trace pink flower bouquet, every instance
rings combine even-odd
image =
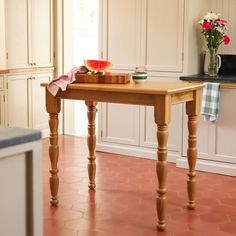
[[[216,76],[218,71],[219,66],[218,65],[218,60],[219,56],[217,56],[217,51],[220,45],[223,43],[226,45],[230,43],[230,37],[226,34],[227,28],[227,21],[223,19],[220,19],[218,14],[210,12],[200,21],[200,23],[202,31],[201,32],[204,36],[206,40],[207,46],[209,50],[210,55],[210,59],[208,69],[208,74],[211,76]]]
[[[208,46],[209,50],[214,48],[216,51],[223,41],[225,45],[229,44],[230,40],[230,37],[226,34],[227,26],[227,20],[221,19],[219,18],[219,14],[213,13],[211,12],[204,16],[203,20],[200,21],[200,24],[202,28],[202,33],[205,37],[207,44],[207,48]]]

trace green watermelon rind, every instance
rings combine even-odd
[[[112,63],[110,61],[98,60],[84,60],[84,64],[86,68],[94,74],[94,73],[98,73],[105,72],[112,66]]]

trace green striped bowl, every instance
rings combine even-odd
[[[133,73],[132,76],[133,81],[138,84],[145,83],[147,79],[147,73],[140,72],[138,73]]]

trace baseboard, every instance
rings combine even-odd
[[[197,161],[196,168],[197,170],[220,174],[232,176],[236,176],[236,164],[227,163],[219,162],[215,162],[199,159]],[[176,166],[182,168],[188,168],[188,163],[187,159],[182,157],[183,158],[178,158],[176,162]]]
[[[97,143],[96,148],[97,151],[113,153],[123,155],[125,155],[143,158],[155,160],[157,159],[156,154],[156,150],[154,149],[136,146],[124,145],[109,143]],[[227,163],[211,161],[199,159],[198,158],[196,166],[196,170],[226,175],[232,176],[236,176],[236,164]],[[181,157],[179,153],[178,152],[168,151],[168,162],[176,163],[176,167],[189,169],[188,168],[188,162],[186,157]]]
[[[157,160],[157,153],[156,149],[146,148],[145,147],[120,145],[111,143],[105,144],[107,143],[97,143],[96,147],[96,151],[106,152],[118,154],[123,155],[133,156],[148,159]],[[178,152],[174,152],[168,151],[168,162],[171,162],[176,163],[177,158],[179,158],[179,154]]]

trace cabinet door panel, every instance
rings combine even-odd
[[[8,79],[8,123],[10,126],[14,126],[19,127],[28,128],[28,81],[26,77],[27,76],[9,76]]]
[[[32,81],[31,86],[31,98],[30,115],[31,113],[30,122],[30,127],[35,129],[44,130],[46,130],[45,131],[49,129],[48,122],[48,113],[46,112],[45,101],[45,89],[41,87],[40,86],[41,83],[47,83],[51,80],[52,76],[51,74],[45,74],[39,75],[40,74],[36,75]]]
[[[52,0],[31,0],[30,10],[31,14],[30,21],[30,38],[29,43],[31,58],[31,62],[36,63],[36,67],[43,66],[52,66],[52,58],[53,52],[52,45],[53,47],[52,36],[53,29],[52,24]]]
[[[139,141],[139,106],[133,105],[114,104],[108,103],[103,103],[102,106],[102,141],[118,143],[123,144],[138,145]]]
[[[5,0],[6,6],[6,41],[8,57],[8,68],[19,68],[24,67],[22,68],[28,67],[29,59],[29,53],[27,45],[28,41],[28,24],[27,20],[28,16],[27,7],[27,0],[20,0],[22,1],[14,0]]]
[[[154,121],[154,109],[155,108],[146,106],[141,108],[140,133],[140,145],[144,147],[148,147],[155,148],[157,147],[157,126]],[[182,129],[182,105],[174,105],[176,106],[172,106],[171,122],[168,128],[169,128],[168,146],[168,150],[173,151],[180,151],[181,147],[180,148],[181,143]]]
[[[236,147],[235,143],[236,137],[236,109],[232,108],[232,107],[229,102],[231,101],[235,101],[236,99],[236,91],[233,89],[221,89],[220,106],[220,111],[219,118],[215,125],[215,150],[216,160],[217,158],[221,161],[224,161],[223,160],[227,162],[236,163]]]
[[[146,49],[146,61],[147,69],[151,71],[167,71],[182,72],[182,63],[183,41],[183,32],[184,10],[184,0],[148,0],[147,3],[147,11],[146,34],[147,32],[146,46],[144,50]]]
[[[221,89],[220,94],[220,111],[218,119],[215,123],[209,121],[205,121],[201,115],[199,119],[197,141],[198,151],[198,155],[200,159],[204,159],[212,161],[230,163],[236,163],[236,145],[234,144],[236,139],[236,111],[229,105],[229,101],[235,101],[236,97],[236,92],[232,89]],[[184,119],[183,148],[183,155],[186,156],[187,144],[187,117],[185,114]]]
[[[107,22],[104,22],[103,31],[104,29],[104,47],[107,54],[106,57],[113,62],[113,69],[126,69],[133,70],[136,64],[139,64],[139,59],[140,43],[140,31],[139,27],[140,23],[140,0],[108,0],[106,5],[104,3],[104,11],[107,15]],[[107,27],[105,26],[107,23]]]
[[[0,91],[0,124],[5,124],[5,93],[4,91]]]
[[[0,69],[5,69],[6,67],[6,59],[5,42],[5,1],[0,1]]]

